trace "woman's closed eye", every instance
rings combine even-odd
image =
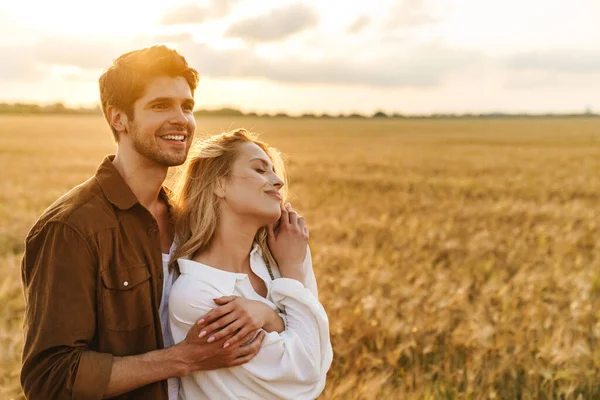
[[[254,170],[260,174],[262,174],[266,173],[266,171],[262,169],[258,168]]]

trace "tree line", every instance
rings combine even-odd
[[[346,118],[366,119],[370,118],[377,119],[424,118],[441,118],[445,119],[462,118],[521,118],[544,117],[596,117],[600,115],[589,110],[582,113],[544,113],[538,114],[516,113],[467,113],[457,114],[449,113],[413,114],[387,113],[383,111],[377,111],[369,115],[357,113],[323,114],[305,113],[299,116],[292,116],[285,113],[263,113],[249,112],[245,113],[237,109],[227,107],[213,110],[200,109],[193,112],[198,117],[246,117],[269,118],[306,118],[323,119]],[[43,105],[32,103],[0,103],[0,114],[52,114],[101,115],[102,111],[99,106],[74,108],[65,106],[61,101],[47,105]]]

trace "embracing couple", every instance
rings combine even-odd
[[[27,235],[22,274],[26,303],[24,326],[25,337],[21,377],[23,390],[28,399],[98,399],[112,397],[124,399],[313,399],[322,392],[332,356],[327,315],[318,300],[317,287],[308,246],[308,231],[304,220],[286,202],[285,167],[277,151],[242,129],[198,141],[190,152],[195,129],[193,96],[199,76],[176,51],[160,45],[121,55],[99,79],[102,107],[117,144],[116,155],[105,158],[92,178],[68,192],[45,211]],[[169,167],[184,164],[188,160],[173,192],[163,186]]]

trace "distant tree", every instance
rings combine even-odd
[[[301,115],[301,118],[314,118],[316,117],[315,114],[311,113],[306,113]]]
[[[220,108],[222,109],[216,111],[216,115],[223,116],[243,116],[243,113],[239,110],[231,108]]]
[[[387,113],[386,115],[383,111],[380,111],[376,112],[373,116],[373,118],[388,118]]]
[[[365,116],[360,114],[354,113],[353,113],[348,116],[350,118],[366,118]]]
[[[51,113],[64,113],[68,110],[62,102],[57,102],[55,103],[44,107],[44,111]]]
[[[220,108],[222,109],[214,110],[203,110],[203,109],[195,111],[194,114],[198,116],[221,116],[225,117],[236,116],[243,116],[244,114],[239,110],[231,108]]]
[[[290,116],[285,113],[277,113],[275,116],[275,117],[280,118],[287,118]]]

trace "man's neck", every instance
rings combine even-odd
[[[154,215],[158,204],[160,191],[168,171],[168,167],[158,165],[138,155],[136,156],[117,151],[113,164],[140,203]]]

